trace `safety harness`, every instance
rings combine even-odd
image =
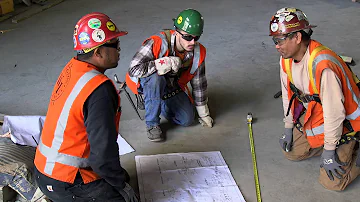
[[[286,116],[288,116],[293,102],[296,97],[300,102],[305,103],[309,103],[313,101],[317,102],[321,105],[321,100],[319,96],[319,91],[316,87],[314,80],[313,70],[312,65],[316,55],[320,52],[329,48],[322,46],[317,46],[312,52],[308,64],[308,70],[310,79],[310,83],[315,93],[311,95],[302,93],[293,83],[292,73],[290,66],[290,59],[285,59],[285,67],[286,73],[290,82],[290,90],[294,93],[290,99],[288,108]],[[342,136],[338,143],[337,142],[337,147],[343,144],[347,144],[349,141],[354,140],[360,143],[359,133],[356,131],[354,131],[349,121],[350,120],[345,119],[343,123],[343,127],[344,127],[350,131]],[[304,110],[300,115],[295,122],[295,127],[301,132],[303,132],[303,126],[300,122],[299,118],[304,114]],[[360,90],[360,81],[356,75],[352,71],[348,64],[346,64],[352,73],[352,76],[358,87]]]
[[[182,66],[177,74],[167,74],[166,73],[165,78],[168,84],[170,83],[174,85],[168,87],[173,90],[169,91],[171,92],[165,93],[162,97],[162,99],[165,100],[175,96],[181,92],[183,91],[178,84],[179,77],[183,71],[187,70],[188,69],[184,67],[189,67],[191,61],[190,59],[183,63]],[[175,57],[175,52],[176,51],[172,52],[172,46],[171,37],[172,35],[169,29],[164,30],[168,45],[169,55],[174,55]]]

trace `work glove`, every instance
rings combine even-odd
[[[201,106],[196,106],[197,111],[199,116],[199,121],[202,126],[206,126],[212,128],[213,124],[213,120],[210,116],[210,114],[209,110],[208,105],[205,105]]]
[[[176,74],[181,66],[181,59],[178,57],[172,56],[168,56],[170,57],[163,57],[155,60],[155,68],[157,69],[158,75],[164,75],[171,71],[175,72]]]
[[[131,186],[127,183],[125,181],[126,186],[121,191],[120,189],[120,193],[125,200],[127,202],[138,202],[140,201],[138,197]]]
[[[290,152],[292,148],[293,136],[293,128],[285,128],[284,133],[281,137],[280,136],[279,142],[282,148],[285,152]]]
[[[321,163],[320,167],[325,169],[326,172],[328,176],[331,181],[334,181],[334,176],[340,179],[343,177],[339,174],[345,174],[345,170],[340,166],[346,166],[346,163],[340,162],[336,153],[335,150],[326,150],[324,149],[322,154],[321,157]]]

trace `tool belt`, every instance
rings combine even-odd
[[[339,141],[336,146],[337,148],[342,145],[344,144],[348,144],[351,140],[353,140],[360,143],[359,133],[354,134],[356,135],[343,135]]]
[[[337,148],[343,144],[347,144],[352,140],[353,140],[360,143],[360,133],[358,132],[355,133],[351,125],[349,120],[345,120],[343,123],[343,127],[344,127],[350,131],[346,134],[344,134],[338,142],[336,146]],[[294,124],[297,130],[303,133],[303,124],[299,121],[300,117],[306,112],[302,112],[299,117],[295,122]]]
[[[344,127],[350,131],[348,133],[343,135],[337,144],[336,148],[337,147],[338,147],[343,144],[347,144],[350,142],[348,141],[355,140],[356,142],[360,142],[359,133],[360,132],[354,132],[354,131],[349,120],[345,120],[343,123],[343,127]]]
[[[179,85],[178,82],[179,77],[177,75],[167,74],[166,73],[165,78],[167,83],[164,94],[162,97],[163,100],[165,100],[173,97],[179,94],[182,90]]]
[[[179,88],[180,89],[177,89],[173,91],[169,92],[162,96],[162,99],[165,100],[175,96],[181,92],[183,91]]]

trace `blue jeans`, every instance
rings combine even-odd
[[[190,100],[188,96],[185,92],[181,92],[175,96],[165,100],[162,99],[162,96],[172,91],[168,88],[165,76],[159,76],[156,72],[150,76],[140,79],[140,83],[141,85],[139,90],[143,92],[145,104],[145,119],[147,127],[154,126],[158,126],[160,123],[160,114],[170,121],[182,126],[188,126],[192,124],[195,116],[194,111],[194,107]]]

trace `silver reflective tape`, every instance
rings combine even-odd
[[[175,49],[174,51],[175,43],[175,31],[171,36],[171,55],[175,55]]]
[[[306,131],[307,136],[314,136],[319,135],[323,133],[324,133],[324,125],[320,125],[320,126],[310,129],[312,130],[308,129]]]
[[[137,84],[138,82],[138,78],[136,77],[131,77],[129,76],[132,81]]]
[[[191,74],[194,74],[198,67],[200,60],[200,47],[198,43],[196,43],[194,50],[193,62],[192,67],[190,71]]]
[[[156,35],[158,36],[162,39],[161,50],[160,50],[158,58],[159,58],[163,57],[168,49],[168,43],[166,38],[167,37],[162,34],[158,34],[160,35]]]
[[[360,115],[360,109],[358,105],[358,108],[352,113],[346,116],[346,119],[350,120],[354,120],[358,118]]]
[[[316,68],[317,64],[324,60],[329,60],[334,63],[341,68],[342,72],[346,79],[346,81],[348,88],[352,95],[353,100],[355,101],[358,107],[354,112],[346,116],[346,119],[350,120],[354,120],[360,116],[359,99],[354,92],[350,83],[350,81],[346,73],[345,72],[344,68],[338,60],[334,57],[328,54],[321,54],[315,58],[312,65],[312,69],[314,80],[315,86],[317,86],[316,83]]]
[[[40,141],[39,148],[40,153],[43,155],[48,159],[46,163],[45,172],[46,173],[50,175],[52,174],[52,170],[50,170],[46,169],[48,165],[53,168],[56,162],[59,163],[79,168],[85,167],[89,167],[89,163],[88,159],[84,158],[76,157],[66,154],[59,153],[56,149],[48,147],[42,143],[41,139]]]
[[[66,129],[69,114],[72,104],[73,106],[74,101],[81,91],[86,84],[93,78],[101,73],[95,70],[91,70],[83,75],[78,81],[75,85],[72,91],[68,97],[64,105],[58,120],[55,131],[55,135],[52,143],[51,152],[48,157],[46,152],[42,154],[47,157],[47,161],[45,167],[45,172],[50,175],[51,175],[54,168],[55,162],[58,162],[59,153],[58,151],[61,146],[63,142],[63,138],[65,127]],[[76,166],[74,167],[78,167],[80,166]]]

